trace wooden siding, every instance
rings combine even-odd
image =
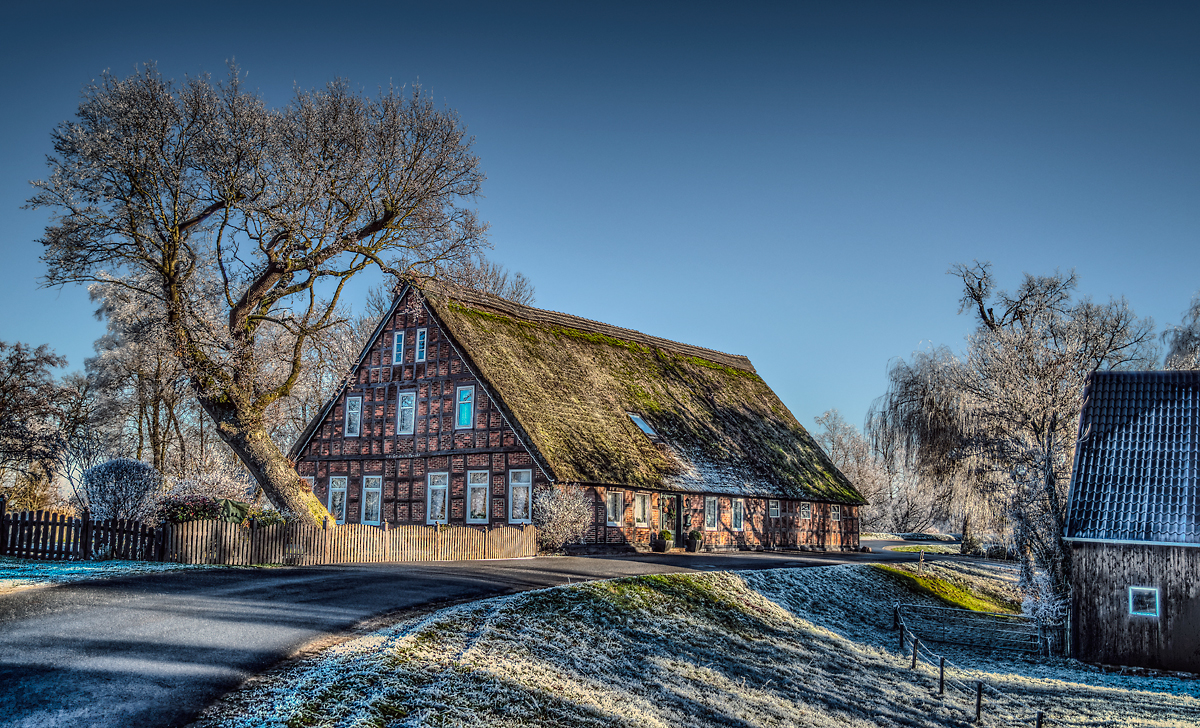
[[[1087,662],[1200,672],[1200,548],[1194,547],[1073,542],[1073,591],[1071,617],[1072,656]],[[1153,587],[1159,590],[1159,613],[1157,617],[1129,615],[1129,587]]]

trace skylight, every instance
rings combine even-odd
[[[633,413],[627,413],[633,423],[647,435],[652,438],[657,439],[659,438],[658,434],[651,428],[641,416]]]

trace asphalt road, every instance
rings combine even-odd
[[[917,555],[879,551],[884,542],[866,542],[876,554],[754,553],[554,557],[515,560],[354,565],[265,569],[219,569],[189,570],[20,590],[0,595],[0,727],[45,728],[61,726],[181,726],[191,722],[203,708],[251,676],[316,645],[331,643],[405,611],[578,581],[649,573],[824,566],[842,563],[915,559]]]

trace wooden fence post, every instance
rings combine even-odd
[[[939,666],[939,695],[944,695],[945,677],[945,656],[940,657]]]
[[[81,539],[81,560],[92,560],[92,522],[90,514],[90,509],[86,508],[83,511],[81,527]]]
[[[1038,710],[1036,718],[1036,728],[1043,728],[1044,712]]]
[[[899,634],[899,651],[903,654],[905,647],[905,636],[906,628],[901,627]]]
[[[912,659],[912,663],[909,669],[915,669],[917,665],[919,645],[920,645],[920,641],[918,637],[914,637],[913,646]]]
[[[981,719],[982,705],[983,685],[983,681],[977,681],[976,709],[975,722],[978,723]]]
[[[0,496],[0,555],[6,555],[8,550],[9,518],[8,520],[7,509],[8,500],[7,496]]]
[[[894,607],[893,624],[893,630],[898,630],[900,627],[900,606],[898,602]]]

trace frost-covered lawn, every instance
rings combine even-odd
[[[860,539],[871,540],[898,540],[921,541],[939,541],[956,542],[959,540],[956,536],[945,534],[931,534],[915,532],[903,533],[879,532],[865,532],[860,535]]]
[[[955,545],[952,546],[941,544],[932,543],[923,545],[912,545],[888,547],[887,550],[899,552],[918,552],[922,551],[933,554],[960,554],[961,550],[961,546]]]
[[[973,718],[973,698],[952,692],[939,699],[933,670],[909,671],[907,658],[895,654],[890,605],[924,598],[884,572],[866,564],[823,568],[644,576],[545,589],[448,608],[347,643],[290,666],[225,699],[199,726],[545,726],[959,726]],[[1193,681],[1108,675],[1063,660],[1041,663],[1018,656],[945,651],[956,662],[974,669],[956,677],[987,680],[1004,692],[1047,712],[1051,726],[1188,726],[1200,723],[1200,685]],[[1032,725],[1034,716],[1011,700],[987,699],[984,725]],[[963,583],[1012,577],[1000,567],[950,564],[937,569]]]
[[[88,579],[108,578],[181,569],[212,568],[216,567],[153,562],[116,560],[106,561],[49,561],[0,557],[0,592],[18,587],[48,585]]]

